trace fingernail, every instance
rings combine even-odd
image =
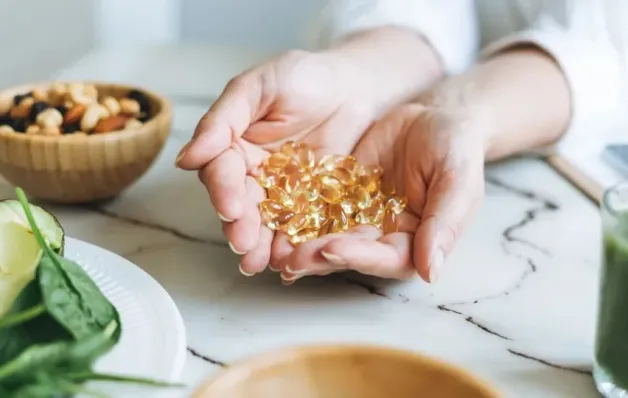
[[[247,252],[241,252],[236,249],[235,248],[233,244],[229,240],[229,243],[228,243],[231,250],[236,254],[241,255],[243,255]]]
[[[444,261],[444,253],[442,249],[437,249],[435,253],[433,254],[429,264],[430,270],[429,276],[430,284],[435,284],[438,279],[440,268]]]
[[[272,266],[274,265],[271,264],[268,264],[268,268],[272,271],[275,272],[279,272],[280,270],[280,268],[276,268]]]
[[[305,275],[293,274],[292,274],[288,272],[285,272],[281,274],[281,276],[282,280],[287,281],[295,281]]]
[[[286,272],[296,275],[300,275],[302,276],[308,274],[309,271],[307,270],[294,270],[288,265],[286,265],[285,268]]]
[[[175,162],[175,165],[178,166],[179,162],[184,158],[187,153],[189,148],[191,144],[191,141],[183,146],[178,155]]]
[[[256,274],[252,273],[249,273],[243,270],[242,266],[243,265],[239,264],[239,269],[240,273],[244,275],[245,276],[250,277]]]
[[[339,256],[331,253],[328,253],[322,250],[321,254],[326,260],[334,264],[339,265],[346,265],[347,263],[346,261]]]
[[[288,286],[289,286],[295,283],[295,280],[289,281],[282,279],[281,281],[283,285]]]
[[[232,222],[233,220],[228,218],[224,216],[219,212],[217,212],[218,217],[223,221],[226,222]]]

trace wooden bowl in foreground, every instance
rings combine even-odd
[[[151,118],[139,128],[129,129],[89,136],[63,136],[51,137],[4,132],[0,134],[0,174],[12,185],[22,187],[28,195],[40,200],[68,204],[88,203],[112,198],[141,177],[153,163],[163,148],[171,127],[171,106],[166,98],[141,88],[116,84],[93,82],[83,82],[95,84],[100,96],[124,97],[133,89],[137,89],[146,95],[151,105]],[[15,95],[29,92],[36,88],[47,90],[53,82],[17,86],[0,91],[0,115],[10,108]]]
[[[209,380],[195,393],[194,398],[416,398],[495,398],[501,396],[493,388],[469,373],[441,361],[408,352],[379,347],[346,345],[293,348],[265,354],[236,364],[220,372]]]

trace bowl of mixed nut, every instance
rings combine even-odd
[[[86,203],[111,199],[140,178],[149,168],[163,149],[171,128],[171,104],[159,95],[140,88],[116,84],[89,82],[48,82],[15,87],[0,91],[0,175],[13,185],[22,187],[32,198],[52,202],[74,204]]]

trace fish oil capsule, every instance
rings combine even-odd
[[[273,230],[285,230],[287,224],[290,220],[296,214],[289,210],[283,210],[273,219],[269,222],[264,224],[270,229]]]
[[[320,192],[320,197],[328,203],[337,203],[341,201],[344,195],[343,189],[334,188],[323,185]]]
[[[285,231],[290,235],[294,235],[298,232],[304,228],[307,221],[307,214],[300,213],[295,215],[286,223]]]
[[[300,192],[293,197],[294,201],[294,205],[293,207],[294,211],[299,213],[303,212],[307,210],[309,206],[309,199],[307,193],[303,192]]]
[[[284,167],[289,164],[291,160],[290,156],[286,154],[281,152],[276,152],[278,153],[273,153],[266,161],[267,165],[272,168],[277,169],[283,168]]]
[[[294,245],[295,245],[306,242],[315,238],[318,237],[318,229],[309,228],[301,231],[295,234],[290,236],[290,242]]]
[[[331,228],[334,222],[334,220],[328,219],[321,227],[319,230],[318,235],[320,237],[321,237],[327,234],[331,233]]]
[[[302,183],[300,174],[296,172],[288,174],[285,174],[280,177],[279,176],[278,185],[288,193],[292,193],[300,189]]]
[[[380,180],[378,176],[369,174],[367,175],[362,175],[358,176],[357,180],[357,184],[363,186],[370,194],[374,193],[378,191],[380,186]]]
[[[267,189],[276,184],[278,180],[279,176],[277,172],[273,170],[266,167],[262,167],[259,174],[258,178],[258,182],[262,187]]]
[[[313,179],[308,183],[306,192],[308,197],[308,200],[311,202],[315,201],[320,198],[321,190],[321,184],[319,180],[317,179]]]
[[[294,141],[290,140],[283,143],[280,148],[280,151],[285,154],[289,156],[293,156],[295,152],[296,143]]]
[[[355,183],[355,176],[348,170],[347,169],[338,167],[329,172],[329,175],[337,180],[344,185],[351,185]]]
[[[350,199],[346,198],[340,202],[340,204],[344,212],[348,215],[352,216],[358,209],[358,208],[354,201]]]
[[[328,205],[321,199],[320,198],[316,200],[311,202],[310,202],[308,210],[308,212],[312,213],[313,212],[319,212],[327,214]]]
[[[386,206],[385,206],[387,210],[391,210],[395,215],[398,215],[402,213],[407,205],[407,200],[406,198],[398,197],[390,197],[386,202]]]
[[[371,224],[375,225],[380,223],[382,221],[384,210],[384,204],[380,201],[374,201],[370,208],[359,211],[356,216],[355,219],[358,224]]]
[[[268,198],[280,204],[285,208],[292,208],[294,205],[294,199],[285,191],[279,187],[275,186],[271,186],[273,187],[268,188]]]
[[[339,167],[344,169],[348,171],[353,174],[356,170],[357,162],[355,157],[351,155],[344,157],[338,164]]]
[[[320,173],[330,172],[335,169],[339,163],[343,161],[343,157],[339,155],[329,154],[323,157],[320,161],[316,169]]]
[[[330,232],[332,233],[345,231],[349,226],[349,220],[346,214],[342,208],[339,204],[331,204],[329,210],[329,217],[332,221],[332,225],[330,228]]]
[[[384,213],[382,224],[382,229],[384,234],[394,233],[398,231],[398,218],[396,214],[390,209],[386,209]]]
[[[276,218],[278,214],[284,210],[283,206],[282,206],[277,202],[273,200],[267,199],[260,202],[259,207],[261,213],[267,215],[272,219]]]
[[[348,195],[349,199],[353,201],[360,210],[362,210],[370,207],[372,203],[372,199],[370,194],[365,187],[358,185],[349,188]]]
[[[296,151],[296,158],[299,164],[303,168],[308,169],[312,169],[315,164],[315,159],[314,152],[310,148],[306,147],[299,147]]]
[[[339,190],[343,190],[344,186],[339,180],[334,177],[327,175],[322,175],[320,178],[320,182],[323,187],[330,187]]]
[[[289,162],[286,166],[285,165],[281,171],[285,174],[292,174],[303,175],[304,171],[296,162],[294,159],[291,159],[290,164]]]
[[[311,228],[320,229],[327,220],[326,216],[327,215],[322,212],[312,212],[307,215],[307,216],[306,228]]]

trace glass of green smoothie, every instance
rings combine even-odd
[[[605,191],[601,206],[601,213],[603,232],[603,252],[601,268],[601,282],[595,348],[594,369],[593,374],[599,392],[606,398],[628,397],[628,182],[623,182]]]

